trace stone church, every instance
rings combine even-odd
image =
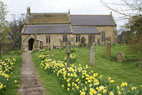
[[[117,41],[117,37],[116,24],[111,13],[108,15],[72,15],[71,16],[70,11],[66,13],[31,13],[29,6],[27,9],[27,12],[25,24],[22,31],[22,45],[21,49],[26,51],[31,50],[35,48],[39,48],[37,49],[44,48],[49,46],[52,48],[57,48],[61,47],[61,43],[63,47],[67,41],[71,41],[71,44],[75,46],[76,46],[80,45],[82,37],[83,38],[85,38],[85,43],[88,44],[88,36],[90,35],[92,36],[93,44],[100,44],[100,45],[105,43],[105,39],[108,37],[112,38],[111,39],[111,42],[114,43]]]

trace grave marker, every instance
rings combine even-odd
[[[122,52],[118,52],[116,55],[116,59],[118,62],[122,62],[125,61],[125,57],[123,53]]]
[[[91,47],[93,43],[92,39],[92,35],[90,35],[92,34],[88,35],[88,47],[90,48]]]
[[[71,53],[70,49],[70,45],[68,43],[66,46],[67,58],[67,67],[71,66],[70,65],[70,51]]]
[[[51,49],[50,44],[48,44],[48,48],[49,54],[48,58],[50,59],[51,57]]]
[[[100,45],[100,38],[98,38],[97,41],[97,45]]]
[[[95,57],[94,52],[94,48],[93,44],[90,48],[90,64],[92,67],[95,63],[95,60],[94,55]]]
[[[106,57],[109,58],[111,57],[111,41],[110,37],[106,39]]]

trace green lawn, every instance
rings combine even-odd
[[[125,81],[129,83],[133,84],[137,86],[142,85],[142,68],[138,68],[136,67],[137,61],[136,62],[137,56],[135,55],[130,55],[128,52],[126,47],[121,45],[115,45],[117,46],[112,46],[111,53],[111,58],[109,59],[106,58],[106,51],[105,46],[101,46],[95,47],[95,66],[93,66],[89,69],[99,73],[100,74],[102,74],[105,78],[110,77],[115,80],[116,84],[120,84],[120,83]],[[84,66],[89,64],[89,49],[87,48],[77,48],[77,53],[78,55],[75,62],[72,64],[79,65],[77,64],[82,64]],[[52,54],[54,55],[54,59],[59,60],[63,60],[66,55],[66,54],[65,50],[59,49],[54,49],[56,50],[52,50]],[[128,60],[122,63],[116,62],[115,60],[115,56],[118,51],[122,51],[125,55]]]
[[[14,68],[13,75],[11,75],[11,76],[8,83],[6,88],[2,90],[1,89],[1,93],[0,91],[1,95],[17,95],[17,91],[19,88],[21,82],[20,79],[19,74],[20,76],[20,69],[22,61],[21,52],[17,51],[11,51],[11,52],[3,54],[4,55],[0,56],[0,60],[1,59],[9,57],[16,58],[16,63]],[[13,82],[16,80],[17,80],[17,83]]]
[[[130,55],[127,51],[126,47],[121,45],[115,45],[117,46],[112,46],[111,53],[111,58],[109,59],[106,58],[106,51],[105,46],[101,46],[95,47],[95,66],[91,66],[90,70],[92,70],[99,73],[100,74],[102,74],[105,78],[112,77],[112,79],[114,79],[116,84],[118,85],[119,84],[122,82],[127,82],[133,84],[137,86],[142,85],[142,68],[137,68],[136,66],[137,62],[136,59],[139,58],[135,55]],[[50,95],[66,95],[67,92],[63,89],[60,86],[60,84],[56,76],[52,74],[48,74],[48,72],[47,72],[42,69],[41,69],[39,64],[40,62],[38,56],[39,56],[39,52],[36,51],[32,53],[32,57],[34,62],[35,62],[36,66],[37,69],[43,84],[47,91],[47,94]],[[89,49],[87,48],[77,48],[77,51],[76,51],[78,55],[75,62],[71,64],[79,65],[77,64],[81,64],[84,66],[89,64]],[[51,52],[53,56],[54,59],[59,60],[63,60],[66,55],[66,53],[65,49],[53,49]],[[122,63],[116,62],[115,60],[115,56],[118,51],[122,51],[125,55],[128,60]]]
[[[53,74],[48,74],[48,72],[44,71],[40,66],[40,61],[38,55],[39,57],[39,52],[33,52],[32,54],[32,58],[34,62],[37,69],[39,75],[41,79],[41,81],[43,84],[47,92],[46,91],[47,95],[68,95],[66,90],[62,88],[61,87],[57,77]]]

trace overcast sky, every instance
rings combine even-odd
[[[110,14],[110,10],[108,9],[100,3],[100,0],[0,0],[2,1],[6,4],[7,4],[8,15],[7,18],[9,20],[11,20],[13,14],[17,15],[15,16],[19,16],[19,15],[24,13],[25,15],[26,13],[27,7],[30,7],[31,8],[31,12],[46,12],[44,13],[49,12],[68,12],[68,9],[70,9],[71,14]],[[118,25],[119,26],[123,24],[120,20],[119,22],[118,14],[117,14],[113,12],[113,16],[114,16],[116,21]],[[103,0],[106,2],[114,2],[114,0]]]

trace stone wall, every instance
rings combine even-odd
[[[61,45],[60,40],[59,42],[59,38],[63,43],[63,46],[65,46],[65,42],[63,42],[63,35],[67,35],[67,39],[72,42],[71,43],[71,44],[76,46],[80,45],[80,42],[76,42],[76,35],[68,34],[43,34],[41,35],[37,35],[37,39],[38,41],[42,41],[43,47],[48,47],[49,45],[49,43],[46,43],[46,37],[49,36],[50,36],[50,46],[52,49],[55,45],[55,47],[60,47]],[[26,51],[28,50],[28,42],[31,38],[35,39],[35,36],[33,35],[22,35],[22,49]],[[80,41],[82,37],[85,37],[86,41],[85,42],[87,45],[88,41],[88,35],[80,35]],[[39,44],[38,46],[40,46]]]
[[[70,40],[72,45],[78,46],[79,44],[80,46],[80,42],[76,42],[76,35],[68,34],[40,34],[42,35],[37,35],[38,45],[40,40],[41,41],[42,41],[43,48],[44,47],[48,47],[49,44],[47,43],[46,42],[46,37],[49,36],[50,36],[50,43],[50,47],[53,48],[53,46],[60,47],[61,45],[59,39],[62,41],[63,41],[63,35],[67,35],[68,40]],[[100,39],[100,44],[103,44],[106,43],[101,40],[102,32],[105,32],[106,36],[104,37],[109,37],[110,35],[111,39],[111,42],[114,43],[117,41],[117,36],[116,27],[112,26],[113,27],[109,26],[97,26],[97,28],[96,26],[97,30],[101,32],[100,35],[95,35],[95,41],[94,45],[96,43],[97,45],[97,39]],[[35,36],[33,35],[22,35],[22,49],[26,51],[28,50],[28,43],[29,39],[33,38],[34,40],[35,38]],[[80,41],[82,37],[85,37],[86,41],[85,43],[88,44],[88,35],[86,34],[84,35],[80,35]],[[64,41],[63,46],[65,46],[65,42]],[[40,47],[40,45],[37,46]]]
[[[101,34],[96,37],[99,38],[100,38],[101,42],[100,40],[101,44],[104,44],[103,40],[102,42],[102,32],[105,32],[105,37],[109,37],[110,35],[111,39],[111,43],[116,43],[117,41],[117,33],[116,26],[96,26],[97,29],[100,33],[101,31]]]

